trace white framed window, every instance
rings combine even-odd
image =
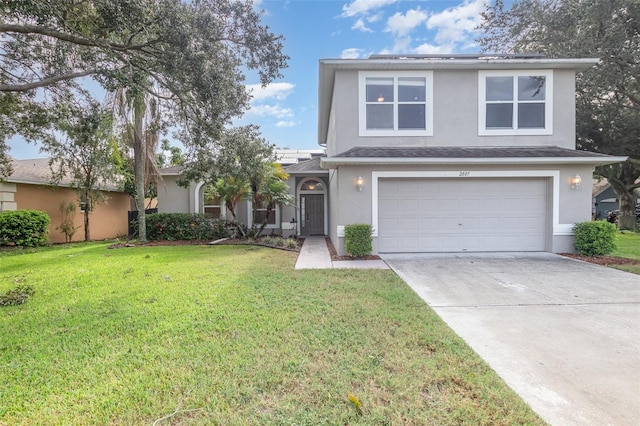
[[[260,205],[254,210],[252,201],[247,201],[248,226],[252,226],[254,223],[258,225],[262,224],[266,217],[267,220],[266,229],[278,228],[280,223],[280,206],[277,204],[271,204],[269,210],[266,205]]]
[[[554,132],[552,120],[553,114],[553,73],[549,70],[526,70],[522,71],[479,71],[479,108],[478,127],[479,135],[550,135]]]
[[[359,136],[433,136],[433,73],[429,71],[401,72],[359,72]]]
[[[226,218],[226,211],[224,201],[221,197],[217,197],[214,192],[210,186],[205,186],[203,192],[203,213],[208,216],[215,218]]]

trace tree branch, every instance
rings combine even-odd
[[[45,78],[38,81],[22,84],[0,84],[0,92],[22,92],[47,86],[54,84],[60,81],[67,81],[97,73],[98,70],[92,69],[93,70],[88,70]]]
[[[145,43],[134,45],[125,45],[111,42],[89,39],[38,25],[33,25],[27,24],[23,25],[9,24],[0,24],[0,33],[37,34],[54,38],[63,41],[82,46],[109,48],[117,51],[137,50],[149,46],[161,40],[158,39],[150,40]]]

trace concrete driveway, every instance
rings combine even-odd
[[[546,421],[554,425],[640,425],[640,276],[547,253],[510,253],[506,254],[398,254],[382,256],[389,266],[421,297]]]

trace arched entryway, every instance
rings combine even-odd
[[[326,190],[326,185],[321,179],[309,177],[302,180],[298,185],[297,191],[299,208],[298,213],[299,232],[301,236],[322,235],[327,235],[326,220],[327,207]]]

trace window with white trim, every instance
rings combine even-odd
[[[553,75],[551,71],[479,71],[479,135],[552,135],[552,97]]]
[[[360,136],[395,136],[399,135],[414,136],[431,136],[433,132],[433,125],[432,72],[427,70],[422,72],[359,72],[359,120]]]
[[[220,197],[216,195],[212,187],[206,186],[203,191],[203,204],[204,214],[211,217],[216,218],[221,218],[225,217],[224,200]]]

